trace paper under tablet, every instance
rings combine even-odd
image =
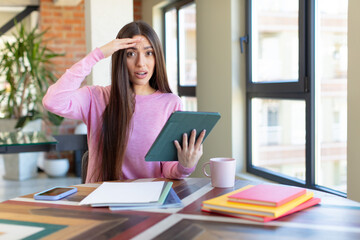
[[[206,133],[204,139],[208,136],[210,132],[213,128],[220,118],[220,114],[216,112],[200,112],[180,111],[176,111],[171,115],[148,152],[145,157],[145,161],[177,161],[177,152],[176,148],[174,144],[174,140],[178,140],[182,147],[182,134],[187,133],[189,138],[192,130],[196,128],[196,138],[198,137],[202,130],[206,129]]]

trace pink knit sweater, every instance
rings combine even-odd
[[[70,119],[78,119],[83,121],[87,126],[87,134],[89,150],[89,158],[86,182],[94,182],[95,180],[93,175],[94,171],[101,163],[101,159],[96,158],[95,155],[99,140],[99,129],[101,129],[101,122],[102,114],[108,102],[110,91],[110,86],[105,87],[97,86],[90,86],[80,87],[81,83],[90,72],[93,66],[104,57],[100,49],[97,48],[84,58],[75,64],[63,74],[59,80],[49,88],[43,100],[43,104],[46,109],[54,113]],[[194,171],[195,167],[191,168],[186,168],[177,162],[145,162],[144,157],[167,120],[171,113],[182,108],[181,99],[176,95],[169,93],[162,93],[158,91],[152,94],[144,96],[140,95],[136,95],[136,104],[134,113],[131,124],[133,126],[130,132],[129,140],[122,169],[124,179],[147,178],[158,178],[162,177],[179,179],[184,178]]]

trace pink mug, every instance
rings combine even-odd
[[[211,158],[209,162],[205,163],[203,166],[203,171],[205,175],[206,176],[210,178],[211,178],[211,182],[213,187],[224,188],[234,187],[235,179],[236,162],[234,158]],[[205,168],[209,163],[210,165],[210,174],[207,173]]]

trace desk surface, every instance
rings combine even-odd
[[[155,239],[328,239],[360,239],[360,204],[337,196],[315,191],[315,196],[323,199],[321,204],[267,223],[261,223],[211,214],[200,211],[202,201],[234,190],[252,183],[247,181],[237,180],[234,188],[221,189],[211,187],[209,179],[199,178],[190,178],[174,182],[173,187],[184,204],[184,208],[162,209],[153,209],[138,211],[111,211],[106,208],[93,208],[85,206],[78,206],[78,202],[95,189],[99,184],[87,184],[77,185],[78,193],[57,202],[35,201],[32,194],[6,201],[0,204],[0,238],[9,234],[21,234],[25,237],[32,236],[28,239],[37,239],[43,237],[50,239]],[[151,181],[164,179],[142,179],[136,181]]]

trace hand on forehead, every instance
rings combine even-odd
[[[141,42],[145,40],[147,38],[142,35],[136,35],[132,37],[134,38],[132,39],[136,39],[140,41]]]
[[[137,35],[133,37],[133,39],[137,39],[138,41],[135,46],[142,47],[146,47],[151,46],[151,44],[145,36],[139,35]]]

